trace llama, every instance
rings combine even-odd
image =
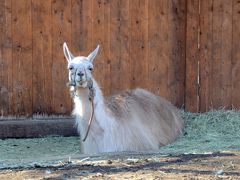
[[[143,89],[138,88],[131,90],[127,90],[119,94],[104,98],[99,86],[92,76],[93,62],[99,50],[99,46],[91,53],[87,57],[81,56],[74,57],[64,42],[63,47],[64,54],[68,62],[69,78],[69,82],[70,90],[73,95],[73,99],[75,106],[73,112],[76,118],[77,127],[81,140],[81,153],[88,153],[114,152],[121,151],[149,151],[157,150],[162,146],[166,145],[173,141],[181,134],[183,127],[183,121],[180,116],[178,110],[169,102],[163,98],[155,95]]]

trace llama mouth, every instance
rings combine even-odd
[[[81,86],[79,87],[84,87],[87,82],[88,81],[77,81],[79,82],[74,83],[76,82],[69,82],[68,81],[67,86],[72,87]]]
[[[82,87],[86,87],[87,83],[87,81],[78,81],[76,84],[76,86]]]

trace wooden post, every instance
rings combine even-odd
[[[186,80],[185,101],[185,107],[187,111],[193,112],[197,112],[199,109],[199,96],[198,91],[199,85],[198,78],[198,74],[199,52],[199,0],[188,0],[187,3],[187,14],[186,43]]]

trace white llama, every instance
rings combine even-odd
[[[76,117],[76,122],[78,126],[78,131],[82,140],[81,143],[81,152],[86,153],[113,152],[118,151],[140,151],[157,150],[161,147],[171,142],[177,138],[181,132],[183,127],[183,121],[180,116],[177,109],[166,100],[145,90],[141,89],[128,90],[116,95],[110,97],[104,98],[98,84],[92,77],[93,61],[97,54],[99,49],[99,46],[87,57],[82,56],[74,57],[64,42],[63,47],[64,54],[68,62],[69,76],[69,85],[72,93],[75,106],[73,113]]]

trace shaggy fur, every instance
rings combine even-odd
[[[160,146],[163,146],[171,142],[177,138],[181,132],[183,127],[183,121],[180,116],[177,109],[166,100],[145,90],[141,89],[128,90],[116,95],[104,99],[101,91],[97,83],[93,78],[90,72],[86,71],[86,69],[89,65],[86,57],[72,57],[69,62],[69,66],[74,66],[77,72],[80,69],[85,69],[85,76],[93,80],[93,86],[96,91],[94,102],[95,112],[93,122],[88,136],[86,142],[81,142],[82,146],[81,150],[84,153],[112,152],[117,151],[139,151],[158,150]],[[76,93],[74,97],[74,103],[75,105],[73,113],[76,117],[76,121],[78,126],[78,130],[81,138],[85,135],[87,129],[87,125],[90,114],[90,102],[88,98],[89,90],[83,85],[76,85],[75,89]],[[65,55],[67,59],[72,55],[65,47]],[[70,72],[70,80],[71,82],[73,77],[77,83],[76,75],[72,75],[75,73]],[[96,49],[95,54],[91,53],[88,57],[95,57],[96,55]]]

